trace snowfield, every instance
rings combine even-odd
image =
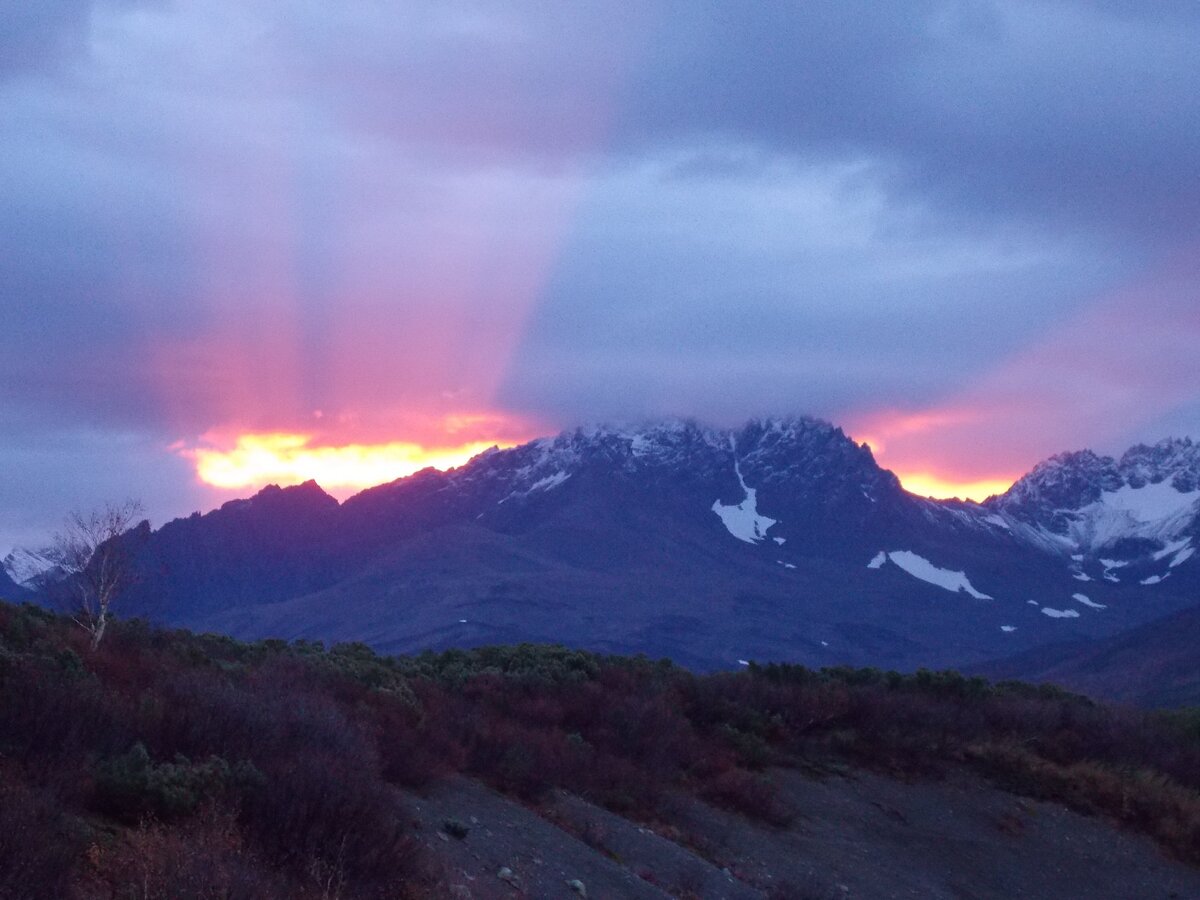
[[[878,569],[888,560],[916,578],[955,593],[964,592],[977,599],[995,599],[976,590],[964,572],[939,568],[924,558],[910,551],[895,551],[888,553],[880,553],[868,564],[868,568]]]
[[[724,505],[719,499],[713,503],[712,509],[721,519],[727,530],[737,539],[753,544],[760,542],[766,538],[766,531],[778,521],[759,514],[757,507],[756,490],[747,486],[741,472],[739,464],[735,462],[735,470],[739,483],[746,496],[738,505]]]
[[[1088,607],[1099,610],[1106,609],[1106,605],[1095,602],[1085,595],[1080,593],[1076,593],[1071,597],[1077,602]]]
[[[1075,610],[1060,610],[1048,607],[1042,607],[1041,612],[1048,617],[1061,619],[1066,618],[1079,618],[1080,614]]]

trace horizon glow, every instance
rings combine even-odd
[[[175,445],[173,450],[193,462],[197,480],[207,486],[225,490],[260,489],[268,484],[295,485],[312,479],[332,494],[344,494],[384,484],[428,468],[444,471],[460,466],[490,448],[508,449],[535,438],[534,434],[521,439],[477,439],[462,443],[399,441],[380,443],[339,443],[319,440],[314,434],[291,432],[242,433],[228,439],[206,434],[200,446]],[[939,474],[926,469],[893,471],[905,490],[915,495],[937,499],[955,498],[980,502],[993,494],[1003,494],[1019,477],[972,479]],[[876,459],[880,467],[889,468],[883,460]]]
[[[295,433],[252,433],[238,435],[230,447],[178,447],[178,453],[194,461],[197,480],[209,486],[223,489],[260,488],[267,484],[292,485],[314,480],[325,490],[363,489],[390,482],[428,468],[445,470],[456,467],[492,447],[508,448],[520,442],[500,440],[476,440],[452,446],[430,445],[400,441],[377,444],[314,444],[314,435]]]
[[[936,499],[957,499],[981,502],[988,497],[1005,493],[1036,461],[1020,472],[996,473],[985,459],[969,455],[964,459],[955,459],[956,453],[944,453],[958,443],[951,437],[955,428],[972,425],[982,418],[981,413],[959,406],[913,412],[882,410],[858,419],[853,429],[857,434],[853,439],[868,446],[878,465],[893,472],[905,490],[914,495]],[[964,471],[964,463],[972,467]]]
[[[904,489],[914,495],[936,499],[960,499],[981,502],[990,496],[1004,494],[1018,478],[1005,478],[974,480],[959,480],[952,478],[945,478],[929,472],[894,472]]]

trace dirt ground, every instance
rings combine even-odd
[[[939,782],[907,783],[867,773],[816,779],[790,770],[770,773],[781,799],[797,813],[787,828],[771,827],[684,796],[675,797],[654,827],[633,822],[563,792],[553,794],[535,812],[470,779],[455,777],[409,799],[419,834],[442,881],[441,895],[456,898],[677,898],[816,900],[915,898],[925,900],[1008,900],[1012,898],[1087,898],[1091,900],[1200,900],[1200,871],[1166,857],[1152,841],[1052,804],[1014,797],[966,774]]]

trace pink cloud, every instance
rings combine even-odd
[[[1193,256],[1180,256],[1152,273],[1113,292],[938,403],[918,409],[874,409],[848,417],[847,428],[857,438],[873,444],[882,463],[895,470],[933,472],[948,480],[971,481],[1014,478],[1051,453],[1086,447],[1116,450],[1128,442],[1161,438],[1142,432],[1154,422],[1193,401],[1200,374],[1200,272]]]

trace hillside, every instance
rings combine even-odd
[[[1191,608],[1107,639],[1091,642],[1054,645],[978,667],[979,673],[992,677],[1020,677],[1027,680],[1051,682],[1102,699],[1148,707],[1200,706],[1200,608]]]
[[[578,897],[577,879],[589,897],[884,897],[1139,896],[1196,896],[1200,886],[1200,725],[1194,715],[1116,711],[1063,692],[939,673],[765,666],[703,677],[668,663],[528,645],[383,658],[361,643],[334,646],[273,640],[250,643],[117,621],[95,654],[74,624],[31,606],[0,605],[0,897]]]

